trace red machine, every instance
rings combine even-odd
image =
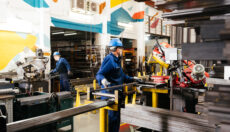
[[[206,77],[209,77],[209,75],[205,70],[204,66],[200,64],[196,64],[195,62],[191,61],[183,60],[181,64],[177,61],[170,65],[165,62],[165,55],[163,50],[161,49],[164,48],[172,48],[169,44],[164,42],[160,44],[157,41],[157,45],[154,47],[152,55],[155,61],[157,61],[159,64],[168,69],[168,71],[177,71],[177,74],[174,75],[174,77],[173,81],[174,87],[186,88],[189,87],[197,88],[204,87],[204,85],[206,82]],[[154,83],[163,83],[170,77],[166,76],[152,76],[151,79],[153,79]]]

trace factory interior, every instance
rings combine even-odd
[[[0,132],[230,132],[230,24],[230,0],[0,0]]]

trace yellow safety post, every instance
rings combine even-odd
[[[125,98],[125,104],[128,104],[128,95],[126,95]],[[125,93],[129,92],[128,91],[128,86],[125,86]]]
[[[149,88],[143,88],[142,90],[146,92],[151,92],[152,94],[152,107],[157,108],[158,104],[158,93],[160,93],[167,94],[168,92],[168,90],[167,89],[163,89]]]
[[[96,90],[97,84],[96,83],[96,79],[94,79],[93,82],[93,86],[94,90]],[[96,114],[96,110],[95,110],[91,112],[94,114]],[[94,99],[96,99],[96,96],[94,96]]]
[[[143,72],[143,76],[146,76],[145,72]]]
[[[80,105],[80,93],[78,89],[77,91],[76,98],[76,102],[75,107],[81,106]]]
[[[132,104],[136,104],[136,93],[134,93],[132,99]],[[136,90],[137,92],[136,86],[133,87],[135,92]]]
[[[157,108],[158,104],[158,94],[156,92],[152,92],[152,106],[153,108]]]
[[[138,73],[138,77],[141,77],[141,73],[139,71]]]
[[[118,111],[118,102],[119,104],[118,99],[119,94],[117,89],[115,92],[115,104],[112,106],[107,106],[103,108],[100,108],[100,132],[108,132],[108,119],[109,121],[108,116],[108,110]]]
[[[104,108],[100,108],[100,132],[108,132],[108,110]]]
[[[97,83],[96,85],[96,80],[93,80],[93,87],[95,91],[96,89]],[[93,97],[96,98],[96,96]]]

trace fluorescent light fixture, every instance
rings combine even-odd
[[[145,34],[145,36],[150,37],[150,34]]]
[[[78,33],[65,33],[64,36],[68,36],[75,35]]]
[[[132,28],[134,26],[132,24],[122,23],[123,22],[118,22],[118,26],[121,26],[127,28]]]
[[[56,32],[52,33],[52,35],[63,34],[65,33],[63,32]]]

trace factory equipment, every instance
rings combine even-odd
[[[134,85],[137,83],[131,83],[129,84],[120,85],[109,87],[110,88],[96,89],[96,90],[89,88],[87,94],[87,99],[90,103],[86,105],[78,107],[68,109],[52,113],[47,114],[45,115],[27,119],[25,120],[18,121],[11,123],[5,124],[7,123],[0,124],[4,127],[1,128],[8,128],[6,129],[1,129],[4,131],[2,132],[9,131],[29,131],[40,130],[46,126],[47,129],[43,129],[43,131],[51,131],[55,129],[49,129],[51,126],[51,128],[54,126],[51,124],[54,124],[73,117],[73,116],[77,115],[91,111],[101,108],[100,111],[100,131],[107,131],[107,127],[106,125],[108,121],[107,113],[108,114],[107,110],[112,110],[117,111],[124,107],[124,97],[123,93],[119,90],[116,90],[118,88],[124,87],[125,86]],[[99,91],[104,90],[114,90],[115,88],[115,93],[116,94],[110,94],[102,93]],[[95,96],[99,96],[108,97],[108,99],[106,100],[101,101],[95,100]],[[21,102],[25,102],[21,104],[27,104],[32,102],[27,99]],[[59,96],[66,97],[67,93],[59,93],[61,94],[56,96]],[[45,99],[46,95],[44,95]],[[1,120],[1,116],[0,114],[0,118]]]
[[[34,117],[46,114],[51,113],[73,107],[73,98],[71,93],[69,92],[51,93],[47,93],[49,92],[48,87],[49,87],[48,82],[52,77],[46,77],[45,70],[46,70],[46,66],[49,61],[48,57],[44,57],[42,49],[36,49],[36,57],[27,57],[22,61],[17,61],[17,68],[14,72],[10,72],[1,74],[1,78],[6,80],[8,83],[4,82],[4,84],[0,90],[0,103],[6,107],[7,114],[4,114],[4,116],[7,116],[7,123],[18,121],[25,119]],[[30,131],[46,131],[48,132],[53,130],[57,130],[62,127],[70,125],[71,127],[71,132],[73,129],[73,118],[68,118],[60,122],[59,122],[32,130]]]
[[[199,92],[194,92],[197,91],[201,91],[205,90],[205,88],[206,78],[209,77],[209,74],[205,72],[205,70],[204,66],[200,64],[196,64],[196,62],[195,61],[187,60],[181,60],[180,57],[178,49],[172,47],[167,43],[163,43],[159,44],[157,39],[156,38],[156,43],[154,46],[153,51],[149,58],[148,63],[148,64],[155,63],[160,65],[160,72],[156,75],[151,75],[150,78],[154,83],[163,85],[173,87],[173,93],[174,93],[178,94],[178,97],[182,105],[179,106],[173,105],[177,108],[173,108],[181,111],[185,111],[194,113],[195,111],[195,106],[197,98],[198,98]],[[174,99],[175,104],[177,100],[178,103],[178,100],[176,99]],[[170,84],[169,80],[171,80],[171,84]],[[177,98],[177,95],[173,97]],[[171,77],[169,76],[171,73]],[[163,74],[164,71],[164,76]],[[187,90],[190,89],[189,91]],[[197,90],[194,89],[199,89]]]

